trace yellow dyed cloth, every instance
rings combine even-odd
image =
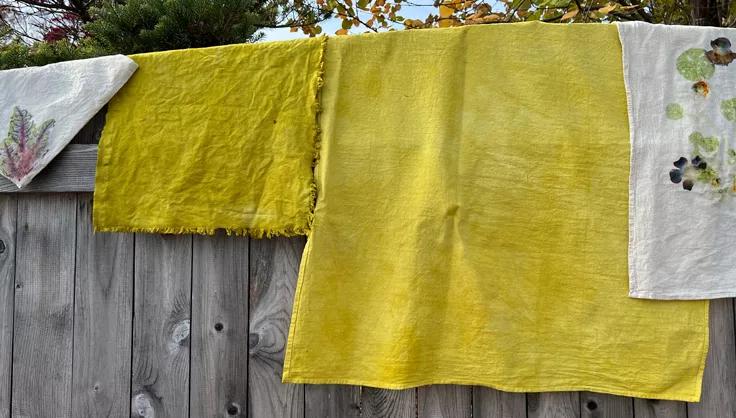
[[[441,383],[485,385],[508,391],[552,391],[585,390],[648,398],[698,401],[708,339],[707,302],[657,301],[628,299],[627,254],[627,210],[629,139],[620,47],[615,27],[604,25],[553,25],[528,23],[379,34],[331,39],[327,46],[321,122],[324,137],[317,172],[318,197],[313,227],[302,262],[283,375],[285,382],[358,384],[390,389]]]
[[[160,52],[132,56],[140,69],[110,103],[99,150],[95,193],[94,222],[96,231],[134,231],[172,233],[213,233],[218,227],[233,233],[257,236],[304,234],[308,228],[314,203],[312,164],[316,149],[318,100],[324,39],[304,40]]]

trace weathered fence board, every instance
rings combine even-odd
[[[4,177],[0,177],[0,193],[13,193],[18,192],[22,193],[37,192],[90,192],[94,190],[94,184],[97,154],[97,145],[87,144],[73,144],[67,146],[44,170],[37,175],[30,184],[20,189]]]
[[[74,315],[74,345],[72,411],[72,417],[129,417],[131,361],[131,346],[133,310],[133,263],[134,251],[132,234],[93,234],[91,221],[92,201],[90,194],[79,195],[77,206],[77,231]]]
[[[472,387],[468,386],[446,385],[434,385],[418,388],[418,410],[419,416],[426,417],[449,418],[472,418]]]
[[[580,397],[581,416],[584,418],[606,418],[633,417],[633,403],[632,398],[588,392],[581,392]]]
[[[59,194],[54,196],[32,195],[20,197],[18,202],[14,326],[12,401],[12,416],[17,417],[70,417],[71,408],[74,272],[75,265],[76,209],[76,196],[72,194]]]
[[[579,393],[575,392],[559,392],[557,393],[541,393],[529,394],[527,397],[528,404],[527,409],[529,418],[580,418],[580,400]]]
[[[736,353],[734,337],[734,305],[732,299],[719,299],[710,302],[710,346],[704,378],[703,390],[700,403],[688,405],[688,418],[707,418],[711,417],[728,418],[736,418]]]
[[[189,385],[190,361],[189,344],[191,309],[192,236],[169,236],[154,234],[136,234],[135,239],[133,350],[131,416],[145,418],[176,418],[189,416]]]
[[[357,418],[361,416],[360,403],[360,387],[356,386],[342,385],[305,385],[305,417],[334,418]]]
[[[634,416],[637,418],[687,418],[687,407],[684,402],[651,400],[643,399],[634,399]]]
[[[248,278],[249,272],[248,255],[248,239],[227,236],[221,233],[211,237],[194,236],[192,292],[191,367],[191,417],[246,417],[248,386]]]
[[[473,417],[480,418],[527,418],[527,403],[526,394],[520,393],[513,393],[503,392],[488,388],[482,387],[473,387]]]
[[[417,416],[417,389],[397,390],[389,390],[370,388],[363,388],[361,394],[362,416],[373,418],[413,418]]]
[[[251,245],[250,303],[249,366],[249,416],[256,418],[285,417],[304,417],[304,385],[281,384],[281,376],[286,340],[292,309],[292,305],[299,265],[304,245],[304,240],[279,238],[270,240],[252,240]]]
[[[14,303],[15,252],[17,201],[15,197],[0,195],[0,418],[8,418],[10,415],[12,364],[13,317]]]

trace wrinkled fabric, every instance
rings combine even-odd
[[[110,104],[98,156],[94,212],[94,223],[96,231],[134,231],[168,233],[212,233],[219,228],[231,233],[259,236],[304,234],[308,229],[314,201],[312,163],[316,152],[318,95],[321,82],[322,39],[307,40],[230,46],[151,53],[132,56],[141,68]]]
[[[732,262],[736,256],[736,103],[736,56],[729,44],[736,43],[736,29],[653,25],[642,23],[618,24],[624,54],[625,78],[629,99],[629,117],[631,129],[631,160],[629,228],[630,295],[639,298],[666,299],[704,299],[736,296],[736,265]]]
[[[395,389],[431,384],[472,384],[519,392],[584,390],[650,398],[698,401],[708,339],[708,302],[646,301],[627,297],[627,193],[629,143],[620,46],[614,26],[525,23],[355,36],[328,40],[321,120],[322,150],[317,168],[318,198],[313,226],[302,261],[283,373],[284,382],[353,384]]]
[[[4,104],[0,110],[0,129],[6,129],[0,151],[0,174],[21,188],[31,182],[34,177],[47,166],[84,126],[119,90],[136,70],[136,63],[122,55],[103,57],[57,63],[39,67],[22,68],[0,71],[0,102]]]

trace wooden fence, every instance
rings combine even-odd
[[[734,341],[734,300],[716,300],[711,307],[711,346],[701,404],[637,399],[583,392],[512,394],[479,387],[457,386],[434,386],[398,391],[345,386],[287,385],[279,383],[293,295],[304,239],[251,240],[246,238],[131,234],[92,234],[91,218],[93,179],[97,140],[105,119],[102,112],[85,128],[65,152],[22,194],[8,182],[0,182],[0,418],[21,417],[317,417],[612,417],[736,417],[736,345]]]

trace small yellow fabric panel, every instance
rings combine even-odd
[[[324,39],[309,39],[295,41],[240,45],[132,55],[140,68],[110,103],[99,150],[95,195],[94,224],[97,231],[134,231],[172,233],[213,233],[218,227],[233,233],[257,236],[302,234],[308,229],[313,205],[313,182],[312,163],[316,148],[318,99]]]
[[[511,392],[584,390],[650,398],[698,401],[708,340],[708,303],[628,299],[627,255],[629,140],[620,46],[615,27],[606,25],[555,25],[524,23],[367,35],[330,39],[327,46],[322,120],[322,150],[317,172],[318,198],[313,227],[302,262],[283,376],[285,382],[358,384],[390,389],[442,383],[485,385]]]

